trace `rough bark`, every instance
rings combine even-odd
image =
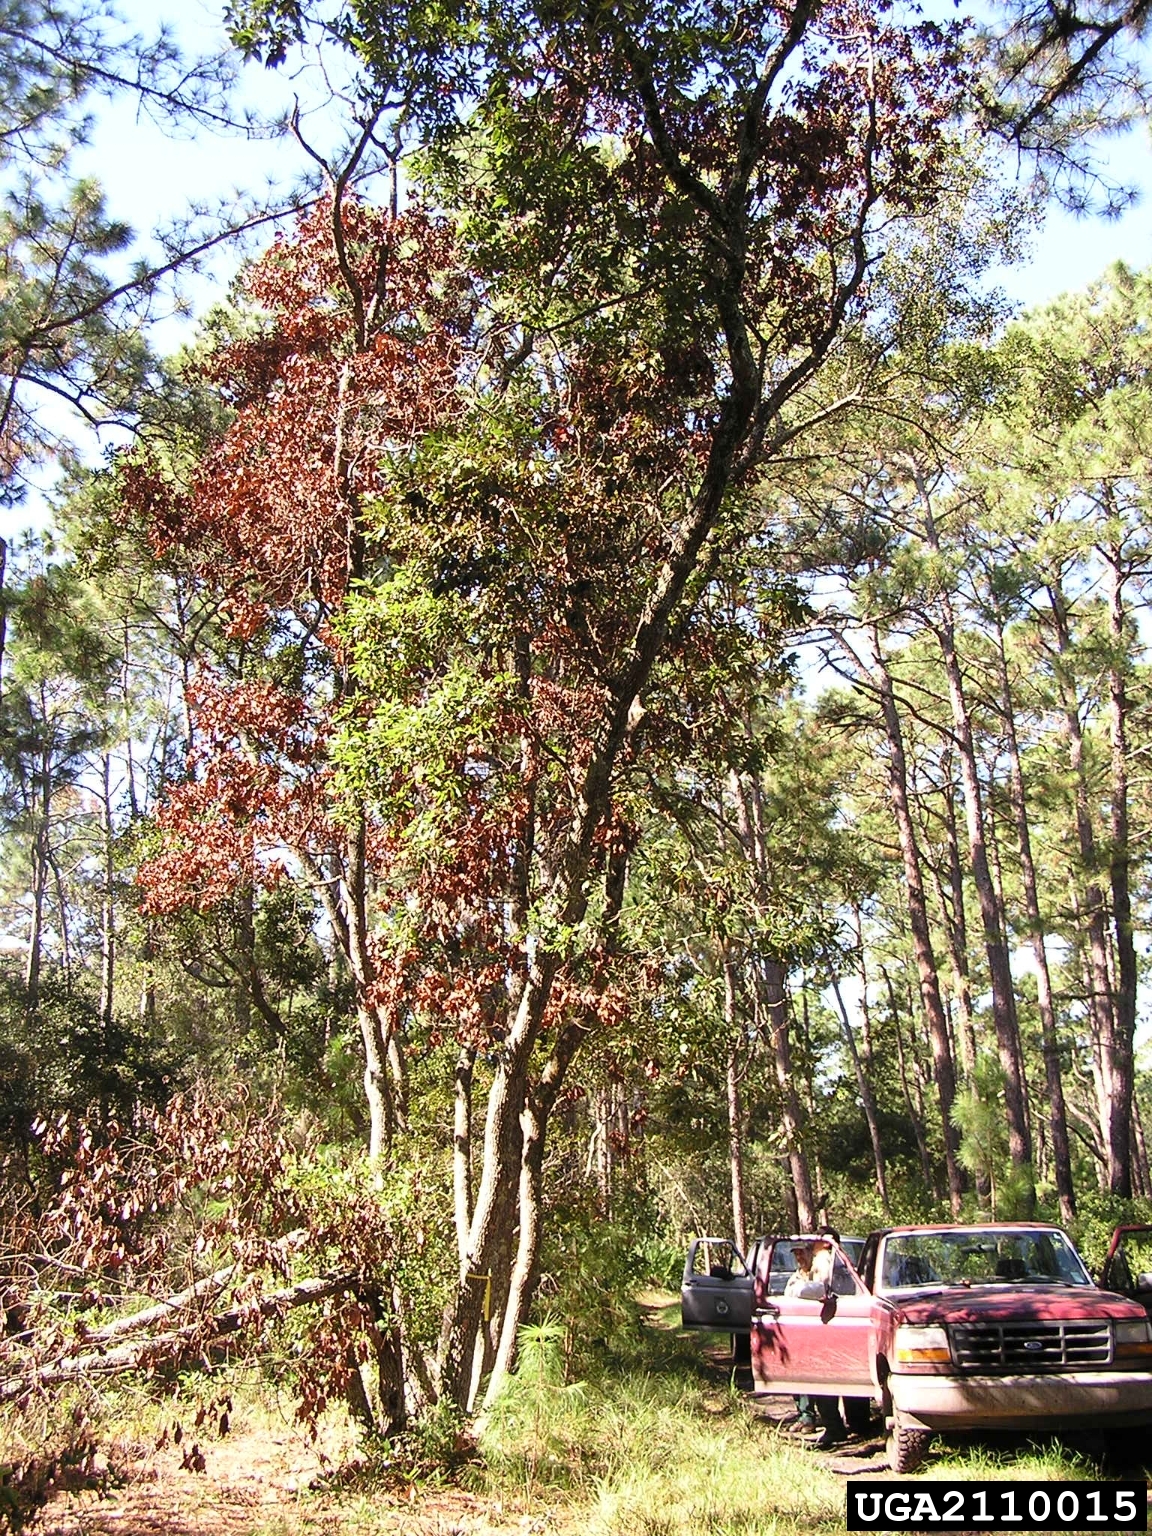
[[[803,1131],[806,1117],[795,1085],[792,1061],[785,969],[778,961],[764,959],[753,966],[753,973],[761,1018],[766,1024],[771,1044],[780,1099],[781,1128],[783,1132],[791,1181],[795,1193],[799,1230],[806,1232],[815,1230],[817,1214],[807,1153],[804,1144]]]
[[[522,1144],[518,1197],[519,1228],[515,1259],[500,1314],[502,1318],[484,1406],[494,1402],[515,1360],[519,1331],[528,1318],[538,1273],[543,1183],[543,1164],[549,1122],[572,1061],[595,1022],[593,1014],[571,1019],[561,1030],[552,1051],[525,1100],[520,1119]],[[627,879],[627,850],[619,845],[609,855],[605,876],[605,903],[603,919],[603,951],[598,990],[606,983],[605,960],[615,953]],[[471,1395],[474,1400],[477,1385],[474,1381]]]
[[[40,753],[40,772],[33,812],[34,821],[31,851],[32,879],[32,907],[30,919],[29,945],[25,973],[26,1004],[29,1010],[38,1007],[42,966],[44,914],[51,860],[50,821],[53,792],[53,777],[50,753],[46,746]],[[42,694],[43,713],[47,715],[46,702]]]
[[[454,1191],[454,1213],[459,1262],[462,1270],[466,1262],[468,1234],[472,1216],[472,1087],[476,1050],[473,1046],[462,1046],[457,1061],[454,1079],[453,1181]]]
[[[1015,820],[1026,916],[1035,965],[1054,1173],[1062,1219],[1066,1224],[1075,1219],[1076,1209],[1055,1009],[1033,854],[1024,779],[1002,628],[997,627],[997,655],[1001,714],[1009,760],[1009,789]]]
[[[837,978],[833,977],[832,985],[837,1004],[842,1036],[849,1053],[869,1133],[873,1156],[877,1191],[885,1217],[889,1212],[890,1206],[885,1164],[874,1096],[859,1056],[854,1034]]]
[[[962,1193],[962,1178],[958,1160],[956,1130],[951,1118],[955,1095],[955,1076],[929,923],[918,848],[908,796],[907,766],[902,730],[893,684],[883,653],[878,629],[872,628],[876,677],[888,747],[889,793],[897,825],[906,889],[906,899],[923,1009],[930,1036],[941,1115],[950,1202],[954,1214],[959,1215]]]
[[[907,1115],[913,1129],[926,1188],[930,1190],[934,1201],[939,1199],[939,1192],[924,1131],[924,1117],[913,1102],[908,1080],[902,1032],[900,1025],[900,1014],[892,981],[886,969],[881,967],[888,994],[893,1031],[897,1050],[897,1058],[902,1094]]]
[[[983,802],[971,721],[955,638],[955,622],[950,598],[945,588],[939,596],[934,627],[945,669],[964,793],[970,869],[981,916],[992,995],[993,1020],[1004,1083],[1010,1158],[1015,1169],[1027,1178],[1026,1196],[1029,1209],[1034,1205],[1035,1195],[1032,1170],[1032,1152],[1014,992],[1004,918],[989,866]],[[917,485],[921,495],[926,541],[936,557],[940,554],[929,494],[923,478],[917,472]]]
[[[1108,1132],[1110,1192],[1126,1198],[1131,1195],[1131,1124],[1134,1087],[1134,1046],[1137,1000],[1137,965],[1134,941],[1130,883],[1128,756],[1127,736],[1129,711],[1126,681],[1126,625],[1122,550],[1114,545],[1108,552],[1111,659],[1109,664],[1111,841],[1109,865],[1117,975],[1114,991],[1114,1026]]]
[[[99,1010],[106,1043],[113,1023],[114,988],[116,952],[115,911],[114,830],[112,812],[111,781],[111,758],[106,752],[102,761],[102,794],[103,828],[101,908],[101,966]]]
[[[1050,583],[1048,594],[1056,647],[1054,664],[1073,785],[1074,813],[1083,884],[1076,894],[1076,905],[1088,938],[1089,994],[1097,1077],[1099,1119],[1107,1161],[1108,1187],[1115,1192],[1130,1188],[1129,1115],[1119,1124],[1112,1111],[1117,1094],[1117,1024],[1110,973],[1105,905],[1097,877],[1097,852],[1078,703],[1068,665],[1072,646],[1066,599],[1061,588]],[[1124,1078],[1121,1062],[1120,1091],[1122,1095]]]
[[[964,886],[951,781],[943,786],[944,816],[948,853],[948,872],[951,895],[951,919],[949,930],[957,1000],[960,1008],[961,1027],[960,1034],[965,1075],[970,1077],[974,1068],[977,1050],[968,956],[968,943]]]
[[[741,1044],[737,1011],[737,992],[734,962],[729,945],[725,945],[723,953],[723,968],[725,995],[724,1011],[728,1045],[726,1069],[726,1085],[729,1161],[733,1233],[736,1244],[742,1254],[747,1252],[744,1185],[744,1115],[741,1092]]]

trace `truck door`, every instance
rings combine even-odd
[[[840,1246],[826,1239],[778,1239],[758,1266],[752,1323],[752,1355],[755,1390],[767,1393],[803,1393],[834,1396],[869,1396],[872,1390],[869,1367],[870,1317],[873,1302]],[[830,1275],[826,1280],[801,1283],[795,1251],[821,1243],[830,1251]]]
[[[1115,1229],[1100,1281],[1103,1288],[1123,1294],[1139,1302],[1152,1315],[1152,1227],[1145,1225],[1122,1225]]]
[[[694,1239],[690,1244],[686,1260],[681,1291],[682,1326],[686,1328],[714,1329],[729,1332],[747,1331],[750,1325],[752,1305],[752,1281],[743,1257],[731,1240],[707,1237]]]

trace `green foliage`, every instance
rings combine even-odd
[[[1008,1152],[1007,1128],[1003,1112],[1004,1075],[997,1057],[985,1052],[978,1057],[972,1079],[958,1094],[953,1107],[953,1122],[961,1134],[959,1154],[962,1163],[974,1176],[988,1180],[991,1186],[993,1215],[1000,1213],[1000,1181],[1004,1179]],[[1008,1217],[1013,1212],[1006,1208],[1002,1213]]]
[[[544,1309],[543,1324],[564,1319],[564,1369],[568,1381],[635,1360],[644,1349],[634,1295],[640,1286],[671,1281],[683,1264],[683,1255],[677,1243],[663,1240],[653,1231],[651,1204],[641,1196],[622,1194],[610,1222],[597,1213],[591,1192],[577,1192],[577,1203],[553,1208],[543,1247],[540,1307]],[[555,1334],[547,1329],[542,1337],[555,1343]]]
[[[1099,1279],[1115,1227],[1122,1224],[1152,1224],[1152,1200],[1144,1199],[1123,1200],[1117,1197],[1096,1191],[1085,1191],[1077,1197],[1077,1219],[1070,1229],[1077,1248],[1095,1278]]]
[[[42,1118],[53,1119],[65,1112],[127,1118],[139,1102],[161,1106],[180,1083],[185,1063],[165,1041],[155,1040],[137,1026],[118,1017],[106,1024],[90,996],[68,990],[53,978],[43,983],[36,1006],[29,1009],[24,986],[11,977],[0,976],[0,1151],[29,1147],[32,1122]]]

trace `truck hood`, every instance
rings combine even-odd
[[[1109,1319],[1121,1320],[1146,1316],[1143,1307],[1117,1294],[1092,1288],[1012,1283],[971,1287],[927,1288],[887,1298],[894,1307],[897,1322],[924,1324],[947,1322],[964,1323],[984,1323]]]

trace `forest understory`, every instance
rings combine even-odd
[[[729,1342],[723,1335],[687,1336],[678,1330],[678,1300],[670,1293],[646,1289],[632,1310],[636,1325],[626,1358],[607,1361],[596,1382],[563,1382],[556,1330],[530,1336],[521,1379],[476,1434],[458,1444],[448,1470],[414,1459],[389,1471],[366,1453],[346,1413],[331,1412],[315,1440],[294,1420],[291,1399],[278,1401],[251,1367],[182,1377],[171,1396],[109,1395],[89,1431],[101,1446],[50,1486],[23,1528],[30,1536],[366,1536],[726,1536],[797,1536],[804,1532],[843,1530],[846,1478],[889,1476],[881,1433],[824,1454],[809,1449],[791,1426],[791,1398],[751,1399],[749,1376],[731,1367]],[[931,1479],[1072,1479],[1146,1474],[1148,1467],[1077,1439],[1034,1445],[1019,1436],[1009,1441],[948,1440],[923,1474]],[[231,1409],[226,1433],[220,1434],[220,1402],[227,1396]],[[173,1444],[177,1424],[189,1426]],[[13,1449],[0,1440],[0,1459]]]
[[[787,1441],[632,1297],[674,1285],[688,1235],[871,1230],[895,1221],[1041,1218],[1064,1224],[1096,1273],[1114,1224],[1152,1214],[1152,655],[1152,272],[1113,262],[1091,282],[1026,309],[1004,290],[1053,206],[1091,221],[1130,204],[1101,147],[1149,128],[1148,0],[995,1],[936,20],[890,0],[522,0],[228,0],[201,54],[177,25],[129,25],[107,0],[0,0],[0,802],[0,1517],[15,1523],[53,1464],[96,1457],[105,1488],[53,1497],[43,1518],[101,1532],[148,1521],[150,1498],[175,1530],[568,1529],[647,1536],[835,1529],[840,1471]],[[161,146],[141,229],[128,227],[90,171],[136,157],[101,150],[120,115]],[[253,145],[297,168],[261,191],[227,188]],[[212,194],[193,200],[170,168],[185,151],[211,169]]]

